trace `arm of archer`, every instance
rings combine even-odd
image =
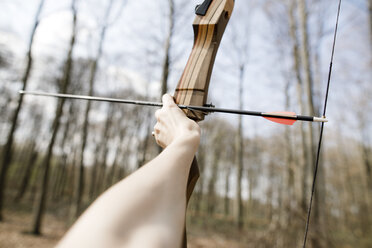
[[[161,154],[137,171],[108,190],[96,200],[73,226],[59,244],[57,247],[181,247],[186,207],[186,197],[185,193],[190,166],[199,144],[200,136],[200,128],[195,122],[187,118],[183,112],[175,105],[170,95],[163,96],[164,107],[155,114],[158,121],[155,127],[155,137],[158,144],[165,148]]]

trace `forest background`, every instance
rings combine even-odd
[[[18,90],[22,89],[158,101],[164,92],[172,92],[181,75],[193,43],[192,22],[197,1],[181,0],[137,1],[127,0],[1,0],[0,5],[0,168],[0,247],[52,247],[84,209],[103,191],[140,167],[157,155],[158,149],[151,134],[154,123],[153,108],[115,104],[62,100],[18,95]],[[290,127],[277,125],[260,118],[213,114],[201,123],[203,134],[198,156],[201,174],[187,213],[190,247],[296,247],[302,243],[313,174],[315,153],[319,132],[318,124],[298,123]],[[217,55],[209,92],[209,101],[220,107],[267,111],[289,110],[308,115],[320,115],[325,93],[338,0],[236,0],[234,11]],[[372,0],[344,0],[341,12],[327,117],[331,121],[326,124],[313,212],[310,224],[309,247],[372,247],[372,156],[371,152],[372,70]]]

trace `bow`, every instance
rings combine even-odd
[[[215,59],[222,37],[231,15],[234,5],[234,0],[206,0],[201,4],[195,7],[196,17],[193,24],[194,34],[194,44],[187,63],[180,80],[175,90],[174,98],[176,103],[188,106],[203,106],[206,104],[209,85],[211,75]],[[190,169],[187,190],[187,203],[190,198],[199,175],[199,170],[195,157]],[[186,109],[184,111],[188,117],[196,121],[200,121],[204,119],[205,112]]]
[[[206,104],[209,85],[211,75],[215,59],[222,37],[231,15],[234,5],[234,0],[206,0],[200,5],[196,6],[195,12],[196,16],[193,24],[194,34],[194,44],[187,63],[180,80],[175,90],[174,99],[177,104],[197,106],[203,106]],[[190,168],[186,192],[187,204],[190,198],[196,183],[199,177],[199,170],[195,156]],[[196,121],[200,121],[204,119],[204,112],[187,109],[184,111],[188,117]],[[184,230],[183,247],[187,247],[186,228]]]

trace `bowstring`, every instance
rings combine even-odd
[[[323,135],[324,127],[324,121],[321,125],[319,140],[317,151],[316,161],[313,178],[311,195],[308,209],[307,216],[305,231],[304,235],[303,248],[305,248],[308,234],[312,205],[314,194],[315,193],[316,181],[318,172],[320,155]],[[327,84],[325,99],[324,103],[323,114],[322,116],[325,118],[326,114],[328,100],[330,84],[331,80],[333,63],[335,48],[336,41],[338,28],[341,5],[342,0],[339,0],[335,28],[333,40],[332,50],[329,69]]]

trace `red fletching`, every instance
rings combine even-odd
[[[276,123],[287,125],[292,125],[298,120],[292,119],[287,119],[271,117],[268,117],[262,116],[266,119]],[[297,115],[293,112],[271,112],[269,113],[264,113],[264,115],[272,115],[287,116],[291,116],[295,117]]]

